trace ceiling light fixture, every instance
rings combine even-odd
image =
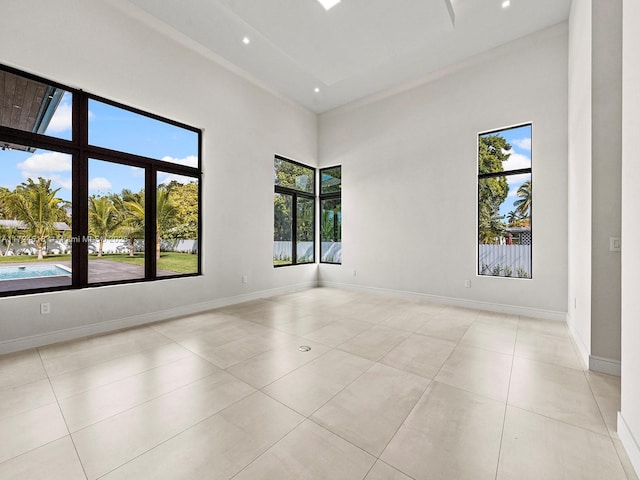
[[[320,90],[317,86],[315,89],[314,87],[314,92],[317,93],[321,92],[320,91]]]
[[[341,0],[318,0],[321,4],[327,11],[339,3],[340,3]]]
[[[250,43],[250,39],[249,38],[245,36],[242,41],[245,45],[248,45]]]
[[[502,2],[502,8],[506,8],[510,6],[510,0],[506,0]]]

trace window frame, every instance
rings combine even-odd
[[[524,127],[529,127],[530,131],[530,138],[533,139],[533,122],[529,121],[512,125],[480,132],[476,135],[476,168],[477,172],[476,193],[476,276],[486,278],[502,278],[520,280],[533,280],[533,204],[531,203],[529,218],[530,227],[529,228],[531,239],[530,265],[531,269],[528,277],[511,276],[501,275],[489,275],[481,273],[480,256],[480,247],[481,245],[479,236],[480,228],[480,200],[479,196],[480,182],[483,179],[501,177],[506,177],[525,174],[530,175],[531,186],[533,182],[533,141],[530,150],[530,166],[526,168],[513,169],[499,172],[494,172],[479,174],[480,166],[480,141],[481,137]]]
[[[272,266],[277,268],[301,265],[316,264],[316,250],[317,246],[316,237],[316,185],[317,169],[313,167],[277,154],[274,157],[274,170],[276,160],[287,162],[297,166],[312,170],[314,177],[312,184],[313,188],[313,192],[308,192],[278,185],[276,183],[274,178],[274,194],[286,195],[291,197],[292,201],[291,213],[292,249],[291,263]],[[312,216],[313,214],[312,222],[313,230],[312,234],[313,248],[313,257],[310,262],[298,263],[297,258],[297,246],[298,242],[297,237],[298,197],[313,201]]]
[[[72,94],[72,115],[71,140],[64,139],[4,126],[0,126],[0,143],[15,143],[38,149],[45,149],[70,154],[72,158],[72,168],[71,172],[72,234],[71,251],[72,281],[70,286],[41,287],[0,292],[0,297],[14,296],[55,291],[90,288],[108,285],[148,282],[202,275],[202,130],[188,125],[74,88],[1,64],[0,70],[64,90]],[[88,283],[88,239],[89,159],[144,168],[145,206],[145,219],[154,219],[156,215],[156,197],[158,172],[175,174],[194,178],[198,183],[198,237],[197,272],[162,276],[156,275],[155,241],[156,225],[156,221],[145,221],[145,278]],[[196,133],[198,162],[197,168],[89,144],[89,99],[94,100]]]
[[[319,203],[318,207],[320,215],[319,216],[319,246],[320,250],[319,258],[319,262],[324,264],[341,265],[343,262],[332,262],[323,260],[322,249],[322,202],[328,200],[339,200],[341,208],[342,210],[342,198],[341,194],[342,190],[342,165],[332,165],[334,166],[324,167],[319,169],[319,182],[320,186],[319,191]],[[341,176],[340,191],[334,192],[322,193],[322,175],[323,171],[335,169],[340,167]],[[340,230],[342,233],[342,217],[340,217]],[[341,238],[340,242],[342,242]]]

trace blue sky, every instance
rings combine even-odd
[[[511,147],[509,160],[503,163],[503,167],[505,171],[515,169],[528,168],[532,166],[531,153],[531,148],[532,138],[530,125],[519,127],[501,131],[492,135],[498,134],[507,140]],[[513,203],[518,200],[517,193],[518,188],[526,181],[531,179],[531,174],[522,175],[508,176],[509,194],[507,198],[500,207],[500,214],[505,216],[511,211],[515,209]]]
[[[96,145],[142,155],[184,165],[197,166],[198,143],[196,133],[92,100],[89,105],[89,138],[91,143]],[[69,155],[39,149],[34,152],[0,150],[0,186],[13,189],[28,178],[36,179],[40,176],[52,180],[53,188],[59,188],[58,197],[71,201],[71,159]],[[135,191],[142,190],[144,183],[144,173],[142,169],[94,160],[90,160],[89,171],[89,194],[102,194],[118,192],[125,188]],[[58,138],[71,139],[71,94],[65,94],[45,133]],[[175,180],[185,183],[187,179],[173,175],[159,173],[158,178],[159,183]]]

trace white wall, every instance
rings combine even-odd
[[[638,152],[638,135],[640,131],[640,50],[640,3],[636,0],[624,0],[623,37],[623,99],[622,132],[622,276],[622,370],[621,411],[618,422],[618,432],[636,471],[640,474],[640,279],[640,250],[637,245],[640,234],[640,223],[638,219],[638,206],[640,202],[640,164]]]
[[[320,283],[379,288],[467,300],[477,306],[483,303],[510,306],[512,311],[562,318],[567,314],[567,26],[562,24],[482,55],[437,76],[422,85],[387,97],[363,101],[320,115],[319,160],[321,166],[341,164],[343,169],[343,265],[320,265]],[[477,133],[525,122],[533,122],[534,247],[533,254],[533,280],[524,280],[476,276]],[[464,288],[464,279],[471,279],[472,289]]]
[[[273,228],[273,155],[277,153],[315,165],[317,153],[317,116],[250,83],[123,12],[114,2],[75,0],[49,0],[45,6],[41,0],[22,0],[18,2],[3,2],[0,35],[0,62],[77,88],[204,129],[203,228],[203,276],[194,278],[0,299],[0,352],[62,338],[66,335],[46,336],[53,332],[69,329],[75,334],[160,318],[205,307],[235,297],[275,289],[286,289],[317,284],[316,265],[279,269],[272,268]],[[51,302],[51,315],[39,316],[39,304],[43,301]],[[98,323],[104,324],[94,330],[83,328]],[[241,284],[242,275],[248,275],[249,284]]]
[[[610,237],[620,237],[621,221],[621,134],[622,96],[621,90],[622,12],[622,0],[574,0],[569,21],[569,296],[568,320],[584,361],[592,369],[614,374],[620,374],[620,283],[621,261],[620,252],[610,252]]]
[[[592,104],[591,100],[592,84],[592,15],[591,0],[575,0],[572,4],[569,22],[569,39],[568,76],[569,80],[568,115],[568,146],[569,233],[569,246],[568,321],[581,352],[583,360],[588,365],[588,358],[591,352],[591,214],[592,150]]]
[[[622,157],[621,136],[622,102],[622,0],[594,0],[593,4],[592,101],[593,124],[592,145],[592,324],[591,346],[592,361],[620,361],[620,337],[621,257],[620,252],[610,252],[609,237],[619,237],[621,229],[621,167]]]

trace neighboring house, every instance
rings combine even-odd
[[[14,220],[0,219],[0,228],[7,228],[9,229],[16,228],[19,230],[26,230],[27,228],[26,224],[20,220]],[[54,227],[56,231],[62,234],[67,231],[71,231],[71,227],[64,222],[54,222]]]

